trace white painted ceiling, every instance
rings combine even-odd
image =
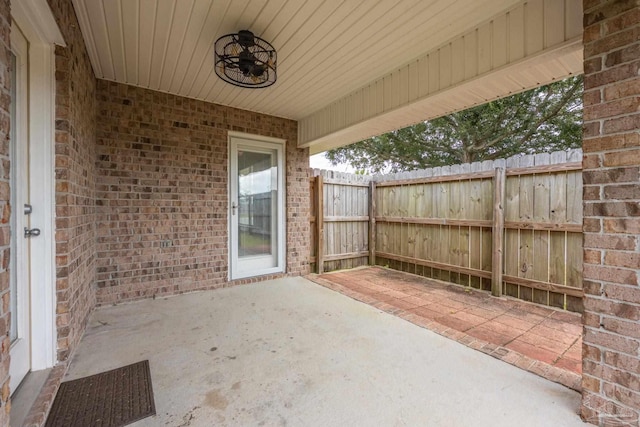
[[[73,0],[74,5],[87,46],[96,77],[258,112],[299,120],[423,54],[436,48],[465,31],[491,19],[494,15],[523,2],[519,0]],[[274,86],[264,89],[245,89],[235,87],[218,79],[213,66],[213,43],[219,36],[247,29],[271,43],[278,51],[278,80]]]

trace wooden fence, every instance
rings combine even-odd
[[[315,176],[311,179],[312,211],[311,218],[313,234],[312,241],[313,245],[311,261],[314,269],[319,272],[356,267],[368,264],[370,251],[369,244],[369,222],[370,188],[371,177],[360,175],[345,174],[337,172],[314,170]]]
[[[432,169],[388,176],[371,177],[315,171],[311,187],[315,203],[312,219],[314,229],[312,261],[319,272],[370,264],[386,265],[392,268],[492,292],[496,295],[503,294],[546,305],[581,311],[582,283],[582,211],[581,150],[515,157],[509,159]]]

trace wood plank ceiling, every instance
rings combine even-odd
[[[439,47],[456,36],[489,20],[498,13],[523,2],[516,0],[73,0],[74,5],[87,46],[96,77],[258,112],[299,120],[390,72],[396,70],[423,54]],[[219,79],[213,69],[213,43],[219,36],[246,28],[273,44],[278,52],[278,82],[270,88],[256,90],[236,88]]]

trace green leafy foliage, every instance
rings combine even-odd
[[[326,156],[334,165],[348,163],[357,170],[369,173],[379,173],[405,171],[439,166],[505,158],[515,155],[557,151],[580,147],[582,140],[582,76],[570,78],[482,105],[384,134],[327,152]]]

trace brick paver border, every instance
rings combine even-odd
[[[44,385],[40,391],[34,403],[30,409],[24,422],[22,427],[39,427],[44,425],[49,412],[63,378],[67,371],[68,367],[68,362],[61,362],[53,367]]]
[[[353,299],[370,305],[382,311],[403,319],[423,328],[427,329],[447,338],[451,339],[472,349],[477,350],[500,360],[554,382],[580,392],[582,391],[581,384],[582,378],[579,374],[562,369],[521,354],[513,350],[487,342],[429,319],[423,318],[413,313],[393,306],[369,296],[322,278],[314,274],[306,275],[307,279],[324,287],[340,293]]]

